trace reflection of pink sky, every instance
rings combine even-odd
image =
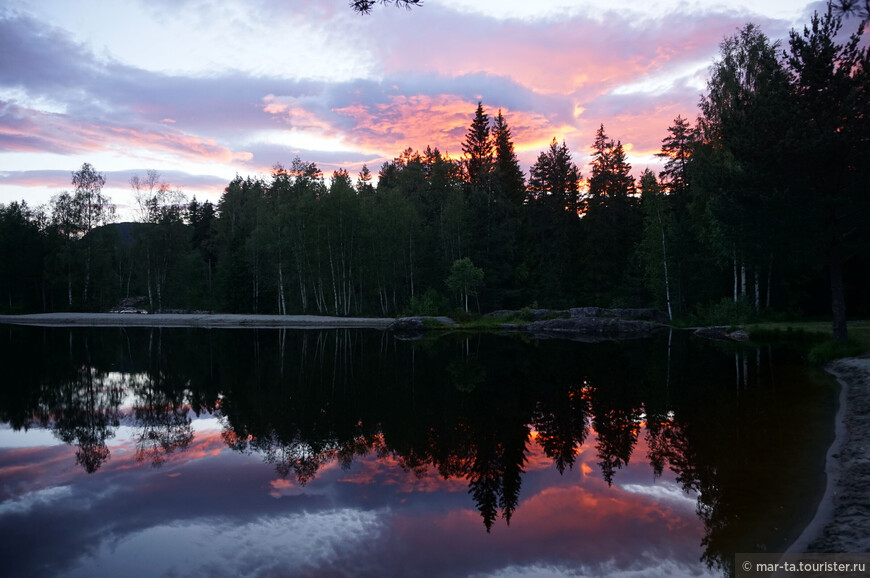
[[[578,530],[599,532],[619,519],[624,523],[666,527],[670,533],[695,537],[701,528],[694,511],[694,497],[687,494],[677,500],[656,501],[652,495],[680,496],[680,491],[671,472],[666,471],[661,478],[655,480],[647,458],[648,447],[642,426],[630,462],[615,474],[613,487],[608,487],[597,464],[596,435],[592,430],[585,443],[578,447],[576,461],[572,470],[567,470],[563,476],[558,476],[553,461],[545,455],[539,443],[528,443],[523,489],[536,485],[532,477],[550,478],[550,482],[536,493],[521,490],[520,503],[512,519],[512,528],[521,525],[536,533],[543,532],[554,536]],[[390,493],[399,494],[467,491],[466,479],[443,479],[430,464],[421,477],[403,469],[392,455],[382,459],[370,454],[356,461],[350,472],[340,472],[336,481],[364,486],[378,485],[391,488]],[[475,528],[480,524],[480,516],[469,503],[468,509],[444,514],[436,523],[440,526],[464,525],[471,519]],[[277,481],[272,485],[289,489],[293,482]],[[623,480],[631,482],[632,491],[621,488]],[[646,485],[660,487],[644,491],[635,489]],[[532,431],[531,438],[536,439],[536,432]],[[604,540],[617,537],[609,534]]]
[[[667,557],[691,569],[698,561],[703,527],[695,512],[693,497],[686,496],[682,499],[654,499],[656,486],[665,494],[679,493],[673,474],[666,472],[659,480],[653,480],[652,471],[646,460],[646,445],[642,429],[630,464],[616,473],[614,487],[607,487],[596,464],[595,434],[591,432],[587,442],[580,447],[574,469],[559,477],[552,462],[537,443],[530,443],[520,500],[508,527],[501,519],[493,526],[492,535],[483,532],[481,518],[470,498],[464,506],[422,516],[412,511],[392,510],[390,523],[396,533],[417,546],[424,564],[429,552],[453,551],[458,557],[498,555],[500,564],[522,566],[534,559],[568,561],[590,569],[589,575],[600,574],[600,568],[609,565],[620,569],[636,565],[642,559],[651,564]],[[639,492],[620,487],[622,480],[632,480],[633,486],[649,484],[650,491]],[[396,491],[413,491],[410,486]]]
[[[377,484],[393,488],[396,493],[433,492],[454,492],[467,490],[467,481],[460,478],[443,479],[430,464],[420,474],[402,468],[395,456],[390,455],[382,458],[376,458],[367,455],[354,469],[354,473],[338,478],[339,482],[351,483],[361,485],[370,485]]]
[[[355,457],[349,471],[339,468],[335,453],[330,453],[330,458],[318,471],[312,484],[320,478],[362,486],[378,485],[391,488],[396,494],[466,491],[467,480],[460,478],[444,479],[431,463],[416,471],[404,468],[395,454],[369,451],[364,455]],[[576,459],[572,469],[566,471],[559,486],[582,483],[586,494],[582,501],[589,502],[590,488],[602,486],[595,491],[611,492],[616,495],[622,493],[616,488],[623,477],[652,480],[652,471],[648,463],[645,428],[641,428],[630,463],[615,474],[613,489],[608,490],[599,470],[595,432],[591,429],[585,443],[577,448]],[[45,447],[36,447],[4,450],[0,467],[0,477],[34,476],[43,474],[56,475],[62,470],[68,472],[75,460],[75,446],[56,445]],[[187,450],[170,453],[162,464],[162,468],[180,468],[187,464],[228,452],[223,431],[197,431]],[[106,441],[111,454],[96,474],[122,471],[151,466],[149,462],[139,463],[136,459],[135,434],[130,439]],[[545,455],[543,448],[537,441],[537,433],[532,429],[530,436],[533,443],[527,443],[526,461],[523,468],[527,475],[556,472],[553,460]],[[302,489],[295,480],[277,478],[270,483],[274,491],[281,493],[291,489],[297,491]],[[666,470],[660,483],[671,483],[673,479]],[[531,496],[521,495],[524,503],[531,500]],[[373,446],[382,444],[378,438]]]
[[[301,506],[306,514],[295,524],[318,523],[317,511],[353,510],[376,516],[378,532],[362,539],[375,553],[386,547],[397,554],[399,563],[439,569],[441,575],[451,575],[451,564],[470,575],[478,563],[483,570],[547,563],[575,565],[594,569],[608,564],[627,569],[641,556],[656,560],[667,559],[697,569],[703,531],[691,496],[662,500],[656,496],[680,493],[670,472],[655,481],[646,458],[647,447],[642,427],[630,464],[617,471],[612,488],[606,485],[597,466],[596,436],[592,431],[578,452],[574,468],[560,475],[537,441],[529,441],[519,503],[508,526],[500,518],[487,534],[464,478],[443,479],[430,464],[421,477],[403,468],[398,457],[371,448],[383,449],[379,439],[345,471],[335,458],[323,465],[314,479],[302,487],[294,478],[277,478],[272,464],[260,463],[256,453],[249,459],[228,448],[220,431],[198,431],[187,451],[173,453],[159,470],[136,462],[132,439],[110,444],[111,456],[96,473],[88,475],[75,462],[75,447],[65,445],[0,451],[0,478],[23,493],[10,497],[21,509],[40,500],[63,499],[64,494],[39,496],[39,490],[95,483],[105,488],[107,497],[121,487],[133,502],[172,501],[171,492],[202,494],[203,503],[235,499],[243,504],[264,497],[271,506],[250,515],[257,520],[245,524],[265,524],[264,531],[274,532],[276,522]],[[182,509],[177,514],[184,525],[189,515]],[[443,559],[444,552],[452,552],[452,561]],[[172,527],[173,518],[158,522]],[[322,502],[296,501],[318,497]],[[101,513],[99,500],[91,507]],[[191,537],[204,544],[209,540]],[[225,508],[217,506],[214,516]]]
[[[20,478],[32,480],[46,478],[58,485],[66,483],[78,475],[85,475],[75,461],[76,446],[64,445],[7,449],[3,450],[0,462],[0,479],[13,479]],[[219,432],[197,432],[186,451],[177,451],[167,456],[161,467],[167,471],[174,467],[180,467],[204,458],[217,456],[228,449]],[[108,439],[107,444],[110,453],[108,458],[94,475],[103,475],[152,467],[150,462],[137,463],[135,441]]]

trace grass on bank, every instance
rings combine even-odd
[[[424,325],[429,329],[434,329],[446,331],[471,331],[475,332],[500,331],[503,324],[522,325],[534,321],[534,316],[529,307],[509,314],[499,316],[483,315],[473,312],[466,312],[461,309],[454,310],[449,316],[457,325],[451,325],[442,323],[435,318],[423,318]]]
[[[753,324],[746,329],[752,340],[766,341],[771,340],[775,341],[784,340],[792,342],[806,348],[809,361],[813,363],[823,364],[838,358],[851,357],[870,353],[870,321],[855,321],[847,323],[849,339],[845,344],[833,340],[831,321],[794,321],[792,322],[767,322]]]
[[[805,351],[810,363],[824,364],[835,359],[870,354],[870,321],[853,321],[848,323],[849,342],[841,343],[833,340],[831,321],[766,321],[745,324],[731,325],[731,329],[739,329],[742,325],[753,341],[789,342]],[[451,317],[458,325],[446,325],[434,319],[424,319],[427,328],[445,331],[468,331],[477,332],[500,331],[503,324],[523,325],[535,320],[531,309],[527,307],[511,314],[495,317],[457,309],[453,311]],[[698,323],[696,319],[671,322],[674,327],[691,326]]]

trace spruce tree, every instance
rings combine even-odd
[[[570,152],[565,142],[559,145],[554,137],[547,151],[540,153],[536,163],[530,168],[529,189],[529,196],[536,201],[552,205],[556,211],[576,215],[579,201],[579,186],[581,175],[577,165],[572,161]]]
[[[688,120],[678,115],[668,130],[668,136],[663,139],[661,151],[655,155],[667,160],[663,169],[659,174],[661,184],[669,194],[684,195],[688,187],[688,166],[696,138]]]
[[[472,122],[469,127],[462,145],[462,149],[465,156],[465,165],[468,177],[470,183],[481,187],[485,186],[489,178],[493,162],[493,145],[490,135],[490,125],[489,118],[484,109],[481,102],[479,102]]]
[[[488,298],[485,302],[487,306],[495,308],[518,307],[528,304],[521,299],[521,285],[523,281],[517,273],[516,265],[520,256],[523,205],[525,197],[525,180],[514,150],[510,128],[500,109],[494,123],[493,136],[495,155],[491,181],[491,203],[489,209],[488,245],[487,260],[484,264],[488,275]]]
[[[577,212],[579,193],[580,171],[572,159],[566,143],[559,145],[554,138],[547,150],[540,154],[535,164],[531,167],[528,189],[528,210],[529,232],[535,252],[527,258],[527,265],[536,281],[536,297],[550,303],[566,304],[572,301],[577,288],[576,274],[578,270],[574,261],[577,246],[576,237],[580,220]]]
[[[495,154],[495,159],[493,171],[493,187],[499,191],[502,197],[517,206],[521,206],[525,198],[525,182],[523,173],[514,150],[511,132],[507,121],[499,108],[493,130],[493,135]]]
[[[585,274],[590,297],[602,305],[608,305],[616,301],[635,300],[635,296],[628,295],[624,281],[630,277],[628,268],[637,243],[640,239],[640,222],[635,195],[635,182],[621,142],[609,139],[602,124],[596,132],[593,148],[587,205],[583,221]]]
[[[372,184],[372,174],[366,163],[365,165],[364,163],[358,175],[356,183],[356,190],[359,195],[368,195],[374,193],[374,188]]]

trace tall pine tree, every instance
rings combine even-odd
[[[462,149],[465,157],[465,165],[469,181],[473,184],[483,188],[489,179],[493,161],[493,145],[490,135],[490,120],[483,107],[479,101],[472,123],[469,127],[462,145]]]

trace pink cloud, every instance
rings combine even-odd
[[[404,73],[439,75],[448,78],[480,73],[509,78],[519,85],[541,94],[583,95],[588,98],[603,94],[615,87],[676,65],[708,58],[713,53],[724,35],[732,32],[742,22],[717,15],[702,17],[673,16],[654,21],[636,22],[617,18],[601,21],[577,17],[556,22],[528,22],[513,20],[498,22],[481,18],[456,19],[452,14],[434,13],[425,26],[404,33],[414,35],[413,40],[400,32],[392,42],[386,41],[379,45],[385,73],[397,76]],[[439,46],[438,50],[427,51],[395,49],[400,44]]]
[[[52,152],[64,154],[79,154],[91,151],[110,150],[127,151],[134,148],[157,150],[183,156],[193,161],[234,162],[245,162],[251,158],[250,152],[234,151],[212,139],[195,136],[169,126],[143,127],[103,121],[93,121],[61,114],[38,111],[7,103],[4,109],[5,122],[0,127],[0,149],[9,152]]]
[[[429,145],[441,147],[443,152],[450,151],[456,153],[470,119],[469,111],[473,112],[476,104],[455,95],[445,94],[431,95],[418,94],[390,96],[388,102],[369,105],[358,103],[345,107],[333,109],[333,113],[353,120],[353,127],[347,135],[356,145],[368,150],[398,153],[404,147],[421,148]]]

